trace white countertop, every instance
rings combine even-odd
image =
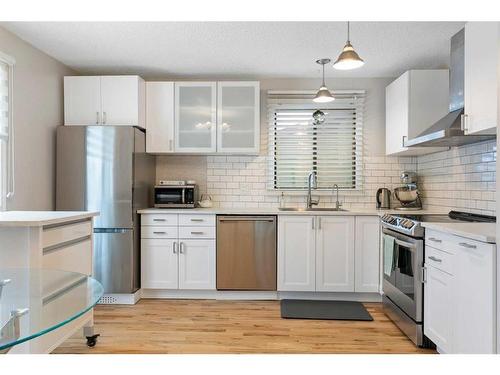
[[[425,222],[421,224],[426,228],[463,237],[474,240],[490,243],[496,243],[496,223],[471,223],[467,222],[453,223],[441,223]]]
[[[5,211],[0,213],[0,227],[25,227],[42,226],[56,224],[71,221],[81,220],[99,215],[99,212],[85,211]]]
[[[210,214],[243,215],[299,215],[350,216],[380,216],[387,213],[392,214],[448,214],[448,211],[424,210],[409,211],[393,210],[383,210],[358,208],[346,209],[346,211],[281,211],[277,208],[271,208],[266,209],[262,208],[202,208],[180,209],[158,208],[151,208],[138,210],[138,214],[156,214],[160,213],[185,214]]]

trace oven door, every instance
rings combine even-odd
[[[159,186],[154,188],[154,197],[155,207],[182,207],[185,202],[185,187],[180,186],[178,187],[171,187]]]
[[[418,239],[401,234],[383,227],[383,241],[386,241],[386,237],[390,237],[394,238],[394,254],[393,265],[389,277],[384,271],[383,288],[384,294],[411,318],[418,323],[423,321],[423,286],[421,277],[424,257],[423,239]]]

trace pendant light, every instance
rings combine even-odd
[[[335,100],[331,93],[326,86],[325,83],[324,76],[325,78],[324,68],[325,64],[327,64],[331,62],[331,60],[326,58],[324,59],[320,59],[316,61],[316,63],[322,65],[322,84],[313,100],[314,102],[319,103],[326,103]]]
[[[358,68],[364,65],[364,62],[359,56],[354,49],[350,42],[350,24],[351,23],[347,22],[347,41],[342,51],[337,60],[333,65],[334,68],[340,70],[349,70]]]

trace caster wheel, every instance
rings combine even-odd
[[[87,336],[87,346],[89,347],[93,347],[95,346],[97,342],[97,338],[101,335],[98,334],[96,334],[92,336]]]

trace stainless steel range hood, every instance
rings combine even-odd
[[[465,135],[463,130],[462,117],[464,113],[464,67],[465,63],[464,40],[464,28],[451,38],[450,61],[450,113],[441,119],[425,131],[415,138],[407,140],[404,144],[405,147],[425,147],[458,146],[496,138],[496,135]]]

